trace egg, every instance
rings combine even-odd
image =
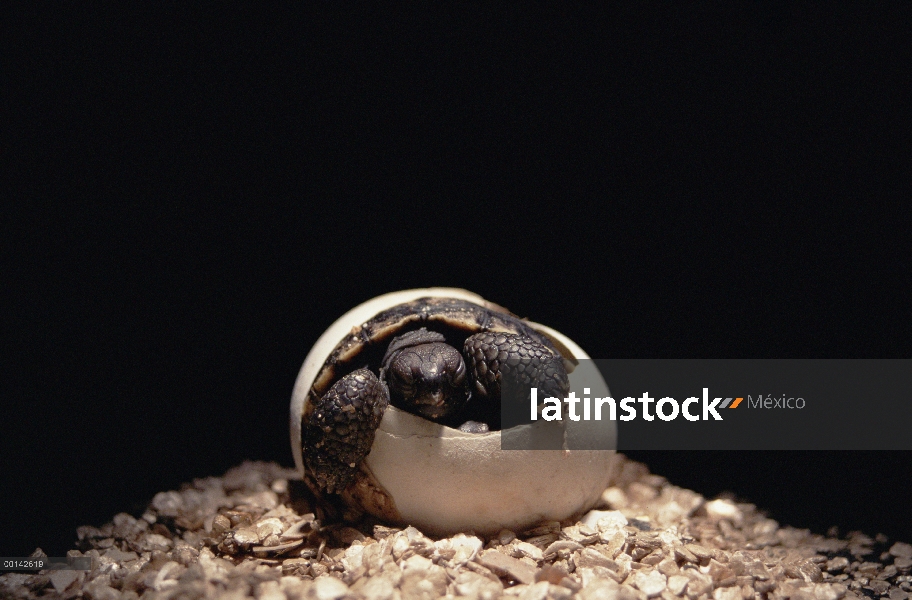
[[[503,529],[519,531],[541,522],[574,518],[593,508],[612,479],[617,434],[614,422],[537,421],[502,431],[469,433],[437,423],[389,405],[383,413],[369,453],[359,466],[356,478],[338,498],[355,513],[367,512],[392,525],[412,525],[432,535],[448,535],[468,531],[490,536]],[[423,298],[450,298],[476,305],[501,316],[506,310],[466,290],[451,288],[427,288],[399,291],[378,296],[350,310],[333,323],[310,350],[296,380],[291,398],[290,425],[292,450],[299,475],[306,479],[302,443],[302,420],[311,408],[312,390],[318,377],[329,377],[323,366],[344,340],[384,311]],[[550,341],[572,369],[569,375],[571,389],[588,388],[592,396],[609,397],[608,386],[584,350],[566,336],[542,324],[523,322]],[[576,435],[591,435],[591,428],[597,426],[601,449],[502,449],[504,434],[515,440],[549,433],[556,427],[565,427],[565,440]],[[345,352],[357,358],[357,343]]]

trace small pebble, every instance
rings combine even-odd
[[[602,493],[601,500],[604,505],[612,509],[619,509],[626,508],[628,504],[628,500],[626,495],[623,490],[617,487],[609,487]]]
[[[678,596],[682,595],[689,580],[686,576],[680,575],[673,575],[668,577],[667,588],[671,593]]]
[[[329,576],[325,576],[315,579],[313,588],[315,600],[337,600],[348,594],[348,586],[340,580]]]
[[[501,545],[506,545],[516,539],[516,534],[512,531],[506,529],[502,529],[498,535],[498,540]]]
[[[633,584],[642,591],[649,597],[653,597],[659,595],[666,589],[667,581],[666,576],[656,570],[652,570],[647,572],[638,570],[634,576]]]
[[[719,499],[705,503],[704,507],[709,518],[715,521],[726,519],[735,523],[741,523],[743,520],[743,515],[740,509],[733,503],[727,500]]]

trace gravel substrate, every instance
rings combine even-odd
[[[542,599],[693,600],[865,600],[877,598],[907,600],[912,590],[912,545],[851,533],[845,540],[778,525],[751,505],[724,499],[709,500],[649,473],[645,466],[618,455],[618,482],[603,493],[601,506],[576,522],[550,522],[526,532],[503,531],[491,540],[467,533],[436,540],[413,528],[398,529],[364,521],[356,527],[321,523],[306,500],[298,499],[292,471],[271,463],[244,463],[222,476],[199,479],[179,490],[159,493],[139,520],[123,512],[103,527],[79,527],[77,548],[68,554],[93,557],[92,571],[52,571],[35,574],[9,573],[0,576],[0,596],[19,598],[216,598],[303,599],[332,600],[364,598],[374,600],[449,597]]]

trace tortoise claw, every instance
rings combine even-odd
[[[340,493],[352,482],[359,464],[369,453],[374,439],[375,431],[389,402],[389,393],[385,385],[369,369],[359,369],[341,378],[316,402],[313,410],[303,424],[302,434],[306,467],[320,489],[326,492]]]

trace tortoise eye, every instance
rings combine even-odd
[[[414,394],[415,388],[415,382],[413,378],[413,374],[410,369],[402,365],[397,361],[393,361],[389,369],[390,379],[389,384],[392,391],[395,391],[407,397]]]

